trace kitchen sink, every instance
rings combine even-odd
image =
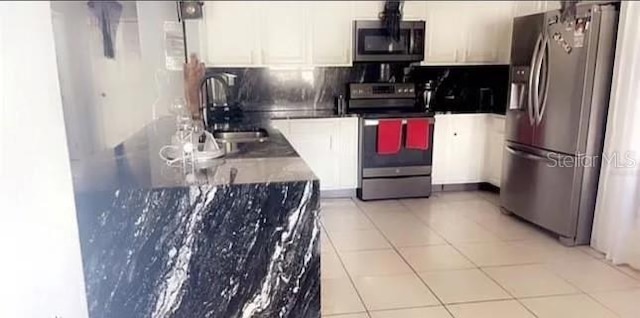
[[[223,130],[214,130],[212,133],[217,142],[221,143],[224,147],[227,153],[233,153],[239,150],[238,145],[243,144],[261,142],[268,140],[269,136],[267,130],[260,128],[256,128],[254,129]]]
[[[240,130],[229,131],[225,130],[214,130],[213,135],[216,140],[223,143],[243,143],[258,142],[262,142],[267,140],[269,136],[266,130],[261,128],[256,129]]]

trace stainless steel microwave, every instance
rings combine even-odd
[[[354,21],[353,52],[353,62],[415,62],[424,60],[425,40],[425,21],[404,21],[400,22],[400,36],[398,40],[392,38],[381,21],[374,20],[372,21]]]

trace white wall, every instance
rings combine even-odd
[[[56,65],[50,8],[48,2],[0,2],[0,254],[0,317],[87,317],[87,312],[71,178]]]

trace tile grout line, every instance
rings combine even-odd
[[[606,255],[604,252],[605,256],[601,259],[581,249],[576,246],[572,247],[585,255],[586,255],[593,259],[605,264],[613,268],[617,271],[637,281],[640,281],[637,277],[633,277],[633,276],[623,271],[616,265],[606,259]],[[499,209],[502,208],[497,204],[481,195],[479,197]],[[589,245],[581,245],[586,246],[590,248],[599,253],[601,252],[595,249]],[[490,230],[484,226],[480,223],[476,222],[477,224],[486,229]],[[513,240],[516,241],[527,241],[527,239],[523,239],[521,240]],[[471,220],[474,221],[476,220]]]
[[[483,273],[487,277],[492,281],[501,289],[508,295],[512,298],[510,299],[495,300],[479,301],[474,303],[485,302],[500,301],[510,300],[514,300],[518,303],[528,312],[534,316],[532,317],[538,317],[536,314],[517,298],[509,291],[481,268],[477,263],[470,259],[461,251],[448,240],[444,237],[442,238],[457,252],[469,261],[476,266],[476,269]],[[453,313],[449,310],[448,305],[455,305],[469,303],[473,303],[475,302],[461,302],[459,303],[453,303],[445,305],[443,304],[448,312],[454,317]],[[414,212],[411,209],[405,205],[412,213]],[[400,203],[404,205],[401,201]]]
[[[348,272],[340,254],[339,254],[328,233],[324,227],[324,224],[322,224],[323,230],[325,233],[326,237],[334,251],[333,251],[340,262],[341,265],[343,270],[350,282],[357,295],[360,302],[365,311],[366,315],[370,317],[368,308],[367,307],[357,287],[356,286],[354,281],[349,272]],[[340,313],[343,314],[351,314],[362,313],[360,312],[354,312],[350,313]],[[322,276],[321,279],[322,281]]]
[[[579,292],[577,293],[554,295],[549,295],[534,297],[523,297],[519,298],[514,295],[504,287],[483,269],[482,267],[478,266],[478,269],[482,272],[510,295],[523,307],[535,317],[538,317],[532,310],[521,301],[521,299],[527,299],[546,298],[564,296],[584,295],[602,306],[617,316],[619,315],[615,311],[599,301],[588,292],[580,288],[564,278],[551,271],[552,274],[564,282],[573,287]],[[591,258],[609,265],[618,271],[630,277],[631,276],[618,269],[615,265],[606,261],[607,258],[599,259],[583,250],[577,249],[578,251]],[[543,265],[547,262],[542,263],[520,264],[516,264],[497,266],[491,266],[494,267],[519,266],[526,265]],[[491,231],[482,224],[472,219],[471,220],[483,228],[491,232]],[[500,208],[498,205],[484,198],[483,199],[495,207]],[[452,244],[449,244],[461,254],[464,255],[460,250]],[[525,239],[521,240],[515,240],[518,241],[528,241]],[[471,261],[473,264],[477,265],[475,262]],[[501,237],[501,241],[504,241]]]
[[[521,297],[517,297],[504,287],[485,271],[485,268],[491,268],[510,267],[532,265],[538,265],[543,266],[549,263],[545,261],[520,264],[492,265],[483,267],[477,264],[469,258],[451,242],[436,230],[432,228],[427,224],[417,215],[415,210],[405,202],[400,200],[393,200],[396,202],[411,215],[418,219],[418,222],[442,238],[444,242],[465,258],[491,280],[507,293],[511,298],[511,300],[515,300],[535,317],[536,314],[520,300],[543,298],[585,295],[611,312],[617,315],[615,311],[599,301],[589,292],[583,290],[556,273],[551,271],[559,279],[576,289],[575,293]],[[446,304],[440,298],[423,279],[416,270],[399,251],[400,247],[392,243],[387,236],[373,219],[364,206],[356,203],[352,197],[350,200],[363,215],[384,238],[390,245],[391,249],[395,252],[420,280],[434,296],[450,315],[454,316],[447,306],[469,303],[478,303],[498,301],[506,301],[510,299],[502,299],[461,302]],[[600,258],[582,249],[577,248],[582,255],[587,255],[589,259],[594,260],[605,264],[609,267],[613,267],[616,271],[633,280],[638,281],[636,277],[622,270],[617,266],[607,261],[606,258]],[[500,240],[496,242],[507,243],[533,241],[530,239],[526,239],[509,240],[499,237]],[[355,287],[352,276],[346,270],[341,256],[333,246],[343,268],[351,280],[353,286]],[[475,220],[462,215],[463,218],[473,222],[493,234],[491,230],[481,223]],[[477,194],[478,201],[484,201],[492,206],[497,207],[495,203]],[[611,291],[635,290],[639,287],[631,287],[627,288],[612,290]],[[477,199],[470,199],[461,201],[447,202],[441,202],[446,205],[457,202],[473,201]],[[420,247],[433,246],[428,244],[426,245],[417,245],[411,247]],[[406,309],[414,308],[431,307],[429,306],[420,306],[416,307],[406,307]],[[355,288],[358,295],[362,303],[364,303],[357,288]],[[392,310],[405,309],[405,308],[382,309],[380,310]],[[372,311],[365,307],[368,316]],[[382,249],[370,249],[373,250],[389,250],[389,248]],[[332,241],[328,234],[327,237],[333,245]],[[356,253],[361,250],[355,250]]]
[[[392,247],[395,252],[412,271],[420,281],[429,291],[433,296],[448,313],[452,317],[454,317],[453,313],[448,309],[442,300],[432,289],[422,278],[418,273],[409,263],[405,258],[399,251],[395,245],[391,243],[391,242],[378,226],[365,211],[363,207],[354,202],[358,208],[361,212],[373,225],[388,242]],[[401,206],[410,211],[405,204],[398,200],[393,200],[398,202]]]
[[[614,314],[614,315],[619,316],[621,316],[612,308],[611,308],[605,304],[601,302],[589,293],[586,293],[585,291],[586,296],[594,301],[598,304],[605,308]]]

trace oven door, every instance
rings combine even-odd
[[[431,171],[434,127],[434,119],[431,117],[424,117],[430,120],[429,135],[429,147],[425,150],[407,149],[403,147],[397,154],[389,155],[379,155],[377,152],[378,128],[379,119],[363,118],[360,119],[360,152],[359,150],[360,179],[413,176],[430,175]],[[387,119],[398,119],[403,120],[403,136],[402,145],[405,145],[406,133],[406,118],[384,118]]]
[[[424,21],[401,22],[400,36],[398,40],[393,39],[379,21],[356,21],[354,29],[354,62],[381,62],[404,61],[412,62],[424,60]]]

